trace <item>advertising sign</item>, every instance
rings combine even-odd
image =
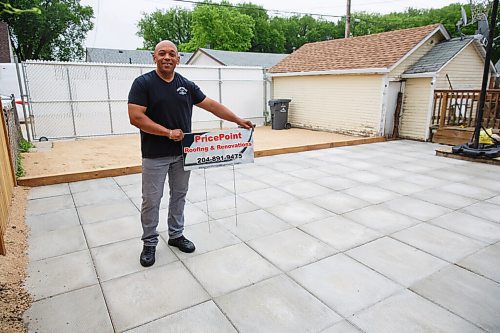
[[[204,168],[217,167],[235,164],[253,163],[254,159],[253,136],[253,129],[247,129],[237,128],[235,129],[196,133],[187,133],[182,141],[184,161],[184,170],[191,170]]]

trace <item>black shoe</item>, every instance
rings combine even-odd
[[[179,248],[180,251],[187,253],[191,253],[195,251],[195,247],[194,243],[190,241],[183,236],[181,236],[181,237],[173,239],[169,239],[168,241],[168,245],[173,246]]]
[[[156,246],[145,246],[144,244],[140,257],[140,263],[143,267],[147,267],[152,266],[155,262],[155,254]]]

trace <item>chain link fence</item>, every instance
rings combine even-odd
[[[130,125],[127,110],[128,93],[133,80],[141,74],[154,70],[154,65],[141,65],[46,62],[28,61],[22,66],[28,104],[29,124],[33,139],[73,138],[138,133],[137,127]],[[198,84],[206,95],[223,103],[241,116],[250,119],[258,125],[263,124],[267,92],[263,69],[256,67],[211,67],[179,66],[176,71]],[[193,129],[222,127],[227,125],[208,112],[193,111]]]
[[[19,118],[18,117],[14,95],[12,95],[8,98],[6,97],[2,97],[2,111],[4,114],[5,123],[7,131],[9,148],[14,171],[19,170],[19,166],[20,160],[16,157],[18,157],[20,148],[19,146],[22,135]]]

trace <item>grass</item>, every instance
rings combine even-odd
[[[28,141],[23,138],[22,137],[19,141],[19,147],[18,152],[16,157],[17,161],[16,160],[17,164],[16,175],[17,178],[25,176],[25,171],[22,164],[22,157],[21,153],[25,153],[29,151],[30,148],[34,147],[32,143]]]

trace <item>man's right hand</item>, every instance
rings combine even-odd
[[[180,129],[172,129],[174,130],[170,130],[168,138],[174,141],[180,141],[183,139],[184,135],[183,131]]]

